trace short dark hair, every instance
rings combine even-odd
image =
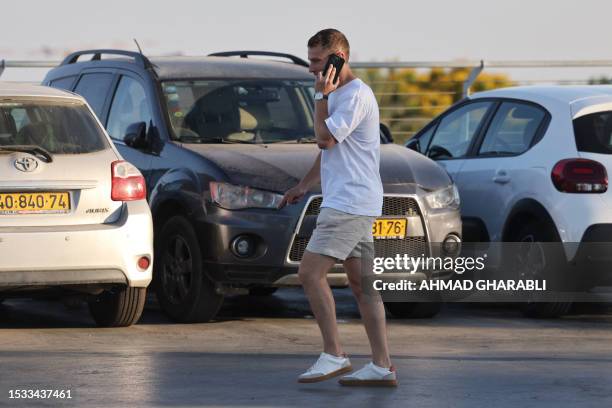
[[[337,30],[332,28],[327,28],[329,29],[324,29],[318,32],[308,40],[308,47],[311,48],[319,45],[326,49],[333,51],[339,49],[345,51],[348,57],[350,53],[350,48],[349,43],[345,35],[341,32]]]

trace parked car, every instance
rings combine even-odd
[[[431,122],[407,142],[407,146],[435,160],[447,170],[459,189],[462,201],[463,241],[504,242],[564,242],[564,261],[571,263],[579,259],[588,242],[612,242],[612,198],[608,188],[607,170],[612,164],[612,86],[534,86],[507,88],[474,94],[456,104]],[[568,311],[571,302],[529,302],[522,307],[528,316],[546,317],[562,315]],[[586,290],[603,282],[593,281],[583,268],[581,272],[581,290]]]
[[[0,297],[66,296],[87,299],[93,320],[100,326],[127,326],[137,322],[143,309],[147,286],[152,278],[153,234],[151,214],[146,201],[145,180],[136,167],[122,159],[84,99],[76,94],[42,86],[1,84],[0,93]]]
[[[248,290],[255,294],[270,294],[278,287],[299,285],[297,269],[314,227],[322,199],[319,186],[298,204],[276,209],[285,191],[296,184],[312,166],[319,150],[314,140],[313,121],[313,77],[308,71],[306,62],[287,54],[245,51],[224,53],[206,57],[176,57],[148,58],[139,53],[119,50],[91,50],[73,53],[47,74],[43,84],[75,91],[86,98],[106,128],[121,154],[145,174],[155,229],[155,256],[154,284],[161,307],[170,318],[182,322],[208,321],[216,315],[225,294]],[[378,234],[376,248],[381,257],[401,253],[423,254],[431,242],[460,241],[461,226],[454,188],[448,175],[432,161],[397,145],[384,143],[381,147],[381,174],[384,185],[384,218],[398,223],[400,231],[395,235]],[[388,306],[394,314],[405,316],[434,315],[440,306],[436,304],[398,304]],[[348,281],[339,264],[328,277],[331,286],[346,286]],[[290,62],[230,57],[262,54]]]

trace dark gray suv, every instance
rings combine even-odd
[[[275,209],[284,192],[296,184],[310,168],[319,150],[313,139],[313,79],[304,60],[285,54],[239,51],[204,57],[179,57],[147,58],[140,53],[118,50],[90,50],[73,53],[47,74],[44,84],[73,91],[84,96],[97,114],[123,157],[138,167],[145,177],[155,230],[154,286],[162,308],[172,319],[185,322],[206,321],[214,317],[222,303],[224,294],[247,290],[254,294],[270,293],[280,286],[298,285],[297,268],[315,224],[321,201],[320,186],[298,204]],[[381,145],[381,174],[385,193],[382,223],[394,226],[386,232],[378,227],[375,245],[379,256],[409,253],[417,256],[429,251],[430,243],[460,239],[461,227],[454,185],[444,170],[426,157],[394,144]],[[436,314],[437,305],[397,304],[388,305],[392,313],[403,316]],[[328,277],[333,286],[345,286],[348,282],[340,264]],[[256,53],[289,60],[285,62],[247,58]]]

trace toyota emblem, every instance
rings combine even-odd
[[[14,162],[14,164],[15,168],[23,172],[31,172],[37,169],[38,167],[38,160],[35,159],[30,157],[23,157],[18,159]]]

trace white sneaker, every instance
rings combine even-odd
[[[303,383],[312,383],[322,381],[351,371],[352,367],[350,361],[347,357],[339,357],[323,352],[322,352],[314,365],[313,365],[305,372],[298,377],[298,382]]]
[[[393,387],[398,385],[395,368],[392,366],[388,369],[383,367],[379,367],[371,362],[359,370],[351,374],[342,377],[339,381],[340,385],[353,386],[389,386]]]

